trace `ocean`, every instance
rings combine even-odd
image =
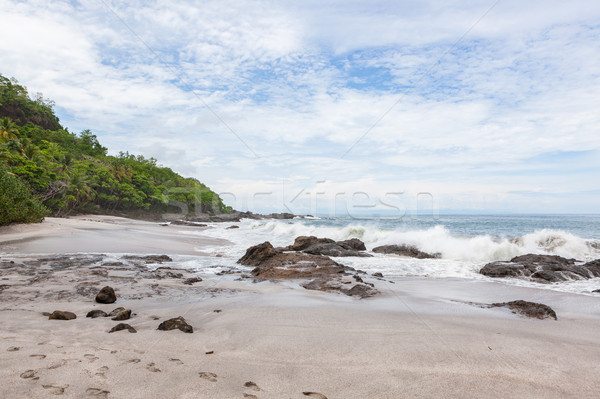
[[[429,278],[454,278],[480,280],[492,280],[478,272],[487,262],[509,260],[516,256],[529,253],[558,255],[584,262],[600,258],[600,215],[442,215],[438,217],[410,217],[390,219],[373,217],[355,218],[298,218],[291,220],[242,220],[236,229],[227,229],[232,224],[222,223],[211,224],[209,229],[196,231],[185,229],[186,234],[207,236],[229,240],[230,245],[198,248],[203,252],[219,257],[195,257],[178,259],[183,266],[207,273],[216,273],[232,267],[241,267],[235,263],[250,246],[269,241],[275,246],[291,245],[297,236],[310,235],[338,240],[357,238],[365,242],[368,252],[376,246],[392,244],[405,244],[414,246],[424,252],[441,254],[441,259],[413,259],[395,255],[377,254],[370,258],[343,257],[335,260],[341,263],[370,273],[379,272],[390,278],[416,277]],[[543,284],[512,278],[495,280],[506,284],[529,286],[568,292],[591,294],[592,290],[600,288],[600,279],[582,280],[548,284]]]

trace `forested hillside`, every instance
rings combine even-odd
[[[230,213],[232,209],[224,205],[218,195],[196,179],[182,177],[168,168],[158,165],[155,159],[132,155],[126,152],[115,156],[107,155],[107,149],[100,144],[96,136],[89,130],[74,134],[63,128],[53,110],[53,103],[39,95],[32,99],[25,88],[13,80],[0,75],[0,225],[18,222],[32,222],[41,221],[45,215],[64,216],[79,213],[98,213],[148,217],[168,212]]]

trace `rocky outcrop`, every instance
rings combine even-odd
[[[161,264],[164,262],[172,262],[172,258],[171,258],[167,255],[153,255],[141,256],[131,255],[127,255],[122,257],[122,259],[132,260],[134,261],[139,260],[143,261],[147,264],[156,263]]]
[[[100,290],[95,299],[98,303],[110,304],[115,302],[117,298],[113,288],[109,286],[105,286]]]
[[[441,254],[431,254],[421,251],[417,248],[413,246],[405,245],[385,245],[373,248],[372,252],[378,253],[389,254],[393,254],[420,259],[439,258]]]
[[[369,257],[372,255],[359,251],[367,250],[363,242],[355,238],[343,241],[337,241],[327,238],[318,238],[314,236],[301,236],[296,238],[294,244],[286,248],[295,251],[301,251],[308,254],[329,256],[342,257],[350,256]]]
[[[111,333],[127,329],[130,333],[137,333],[136,329],[129,325],[130,324],[123,323],[119,323],[108,332]]]
[[[600,260],[596,260],[583,264],[577,264],[576,259],[569,259],[554,255],[541,255],[529,254],[516,257],[507,262],[494,262],[486,264],[480,271],[481,274],[491,277],[518,277],[525,278],[540,282],[559,282],[563,281],[587,279],[596,277],[600,277]]]
[[[334,240],[305,236],[296,238],[295,244],[285,248],[274,248],[271,243],[267,242],[248,248],[244,256],[237,261],[241,264],[254,267],[251,273],[254,278],[276,280],[308,280],[301,284],[306,289],[326,291],[335,291],[363,298],[375,295],[378,291],[362,281],[357,280],[358,284],[350,289],[344,288],[352,281],[342,281],[342,277],[348,280],[349,276],[355,273],[354,269],[338,263],[327,256],[316,254],[305,253],[304,250],[315,245],[328,244],[337,244]],[[354,240],[350,245],[359,246]]]
[[[190,326],[182,316],[178,316],[178,317],[167,320],[161,323],[160,324],[157,329],[164,331],[178,329],[186,333],[193,333],[193,329],[191,325]]]
[[[60,311],[56,310],[49,315],[49,320],[69,320],[76,319],[76,315],[74,313],[66,311]]]
[[[495,303],[491,304],[491,307],[506,307],[513,311],[513,313],[519,314],[525,316],[525,317],[541,319],[541,320],[550,318],[556,320],[557,318],[555,311],[550,307],[546,305],[538,303],[530,302],[522,300],[518,300],[514,301],[501,303]]]

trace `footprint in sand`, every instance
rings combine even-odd
[[[312,398],[319,399],[326,399],[328,398],[324,395],[320,393],[314,392],[303,392],[303,395],[308,396]]]
[[[181,365],[185,364],[179,359],[173,358],[171,358],[168,360],[176,363],[180,365]]]
[[[150,371],[153,372],[161,372],[161,370],[159,368],[155,367],[155,363],[153,362],[152,362],[148,364],[146,368]]]
[[[13,346],[11,347],[10,347],[6,350],[10,352],[19,351],[20,349],[20,347],[17,347]]]
[[[60,395],[64,394],[65,389],[70,385],[59,386],[49,385],[42,385],[43,388],[49,391],[49,393],[53,394],[54,395]]]
[[[63,366],[68,362],[64,359],[59,362],[52,364],[46,368],[49,370],[56,369]]]
[[[99,359],[99,358],[92,354],[84,354],[84,357],[91,363]]]
[[[259,399],[258,397],[252,394],[244,393],[243,392],[243,397],[249,399]]]
[[[31,355],[30,356],[30,357],[38,359],[41,359],[39,360],[46,358],[46,355],[40,354],[33,354]]]
[[[247,388],[253,389],[255,391],[261,391],[261,390],[256,383],[252,382],[253,381],[249,381],[247,382],[243,385]]]
[[[106,366],[102,366],[104,367],[99,368],[95,374],[97,376],[104,378],[106,378],[105,373],[110,369]]]
[[[86,395],[88,396],[105,399],[108,398],[108,394],[111,392],[97,388],[88,388],[86,391]]]
[[[199,372],[199,376],[202,378],[212,382],[217,382],[217,376],[215,373],[207,372]]]
[[[131,359],[126,362],[128,363],[137,363],[141,362],[141,359],[135,358],[133,359]]]
[[[28,370],[20,374],[20,377],[26,379],[35,377],[36,372],[33,370]]]

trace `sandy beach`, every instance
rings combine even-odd
[[[596,398],[600,389],[600,338],[600,303],[596,297],[505,285],[500,282],[425,278],[368,279],[381,294],[365,300],[336,293],[306,290],[294,282],[259,281],[243,277],[249,268],[219,276],[180,269],[176,262],[145,260],[144,255],[211,256],[202,249],[227,243],[214,238],[185,234],[188,229],[201,232],[201,228],[186,226],[162,226],[157,223],[104,216],[84,216],[67,219],[48,218],[43,224],[8,226],[0,229],[0,384],[3,398],[29,397],[182,398],[524,398]],[[526,319],[503,308],[487,308],[478,305],[519,299],[547,304],[555,310],[559,320]],[[97,309],[109,312],[118,306],[133,310],[132,318],[125,321],[138,331],[134,334],[126,330],[108,333],[118,322],[108,317],[86,318],[87,312]],[[195,332],[156,330],[160,322],[182,315]],[[104,285],[114,287],[118,300],[111,304],[97,304],[93,298]],[[76,313],[75,320],[49,320],[43,313],[58,310]],[[195,277],[203,280],[186,285],[186,279]]]

